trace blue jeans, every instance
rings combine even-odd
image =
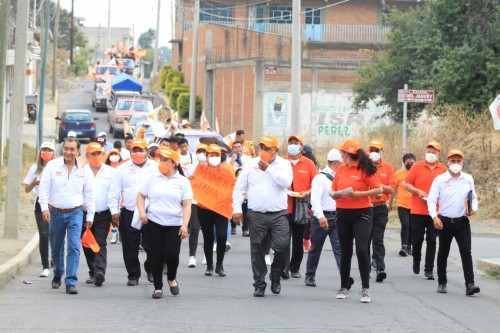
[[[231,224],[232,223],[228,223],[227,232],[226,242],[229,242],[230,238],[231,230]],[[217,244],[217,236],[216,231],[216,227],[214,224],[214,244]],[[230,220],[228,221],[230,222]]]
[[[316,271],[326,237],[329,236],[330,241],[338,269],[340,269],[341,255],[340,244],[337,231],[337,227],[335,221],[335,214],[325,214],[326,219],[327,218],[329,227],[328,230],[323,230],[320,226],[318,219],[314,217],[313,218],[311,226],[311,247],[308,254],[306,269],[306,277],[315,277]]]
[[[73,211],[65,213],[50,209],[51,220],[49,226],[51,235],[50,240],[54,271],[54,277],[62,277],[65,271],[64,254],[64,246],[66,233],[68,247],[67,251],[66,264],[67,268],[66,271],[65,284],[68,286],[75,286],[78,280],[77,273],[79,265],[81,244],[81,235],[83,216],[83,212],[82,208],[78,208]]]

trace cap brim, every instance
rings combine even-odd
[[[201,143],[209,145],[211,144],[215,144],[221,147],[223,147],[227,149],[227,153],[231,151],[231,148],[224,142],[214,137],[202,137],[199,139],[200,143]]]

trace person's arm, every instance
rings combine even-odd
[[[392,211],[393,207],[393,202],[396,197],[398,193],[398,189],[399,183],[395,186],[393,193],[390,194],[389,197],[388,207],[389,211]]]
[[[46,166],[43,173],[41,178],[40,183],[38,190],[38,198],[42,213],[43,220],[47,223],[51,222],[50,221],[50,212],[48,208],[48,204],[49,196],[51,191],[51,187],[52,179],[51,180],[52,172],[52,165],[54,164],[49,162]]]
[[[438,177],[436,178],[435,178],[431,186],[427,200],[427,206],[429,213],[429,214],[433,220],[434,224],[434,226],[437,230],[441,230],[443,227],[442,222],[438,216],[437,209],[437,204],[439,200],[440,192],[440,184],[439,177]]]
[[[183,209],[183,223],[179,231],[179,235],[181,239],[187,238],[186,237],[188,233],[188,227],[191,214],[192,200],[190,199],[186,199],[182,201]]]
[[[475,189],[474,181],[472,176],[469,178],[471,179],[472,195],[472,205],[471,209],[467,215],[468,216],[474,215],[478,210],[478,202],[477,195]]]
[[[83,168],[84,175],[83,194],[85,209],[86,207],[86,227],[90,228],[93,223],[95,212],[95,196],[93,186],[93,179],[90,168]]]
[[[267,173],[271,176],[271,180],[280,187],[288,188],[291,184],[293,179],[293,172],[291,167],[291,163],[288,161],[283,161],[280,163],[273,163],[269,164],[269,165],[265,171]]]
[[[327,177],[323,175],[318,175],[312,180],[311,195],[310,203],[312,207],[313,214],[318,220],[324,217],[323,210],[321,205],[321,201],[323,190],[323,185],[321,181],[320,177]]]
[[[115,170],[111,183],[110,188],[108,193],[107,204],[110,210],[112,217],[112,225],[116,227],[119,225],[119,205],[121,194],[122,183],[120,171],[120,168]]]
[[[136,202],[136,208],[139,214],[139,218],[143,224],[147,224],[148,223],[147,216],[145,209],[145,203],[146,195],[140,192],[138,192]]]
[[[25,188],[25,193],[30,193],[36,185],[39,185],[41,177],[35,175],[36,168],[36,164],[34,164],[30,169],[24,180]]]
[[[422,200],[426,200],[428,196],[429,195],[425,192],[417,188],[410,184],[405,181],[403,184],[404,189],[413,194],[415,194],[419,196]]]

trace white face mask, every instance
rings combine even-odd
[[[373,162],[377,162],[381,157],[380,153],[376,152],[370,152],[369,157]]]
[[[197,155],[196,153],[197,160],[200,162],[206,162],[207,158],[206,160],[206,155],[203,153],[198,153]]]
[[[109,158],[110,162],[117,163],[115,162],[119,162],[120,158],[120,156],[118,155],[111,155]]]
[[[429,163],[435,163],[438,159],[437,155],[432,153],[426,153],[425,156],[425,160]]]
[[[215,167],[219,165],[221,162],[221,157],[219,156],[213,156],[208,158],[208,163],[213,166]]]
[[[462,165],[460,164],[452,164],[450,165],[449,166],[449,170],[453,173],[455,174],[460,173],[462,169]]]

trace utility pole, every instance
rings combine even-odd
[[[160,10],[161,0],[158,0],[157,15],[157,19],[155,35],[155,44],[154,53],[153,66],[151,78],[158,73],[158,60],[159,54],[158,56],[159,50],[159,37],[160,17]]]
[[[194,123],[195,120],[196,104],[197,75],[198,55],[198,41],[199,19],[199,12],[200,4],[199,0],[195,0],[194,17],[193,33],[192,54],[191,78],[190,87],[190,92],[189,115],[189,122]]]
[[[18,234],[19,203],[21,178],[22,156],[22,147],[23,117],[26,111],[25,98],[25,73],[26,65],[28,37],[27,39],[29,16],[29,0],[17,0],[16,26],[14,75],[12,105],[12,111],[10,115],[9,141],[8,171],[7,182],[5,224],[4,237],[10,239],[16,239]]]
[[[293,0],[292,19],[292,43],[291,66],[291,93],[292,97],[291,106],[291,134],[300,135],[299,131],[300,129],[300,119],[301,97],[301,24],[300,20],[301,4],[301,0]]]
[[[41,144],[43,141],[43,119],[45,100],[45,82],[46,72],[47,54],[49,43],[48,36],[49,32],[50,18],[50,1],[45,1],[45,18],[44,37],[42,46],[43,48],[42,53],[41,76],[40,95],[39,108],[37,118],[38,129],[37,144],[36,142],[37,152],[40,148]]]
[[[111,6],[110,1],[112,0],[108,0],[108,36],[107,40],[108,48],[112,47],[111,46],[111,27],[110,23],[111,17],[110,10],[111,12]]]
[[[55,7],[56,13],[54,26],[53,37],[53,52],[52,85],[52,100],[55,100],[56,96],[57,77],[56,73],[57,61],[57,50],[58,46],[57,39],[59,27],[59,10],[60,0],[57,0],[56,9]]]
[[[7,99],[5,98],[6,68],[7,63],[6,63],[9,34],[10,0],[1,0],[0,5],[1,3],[0,24],[0,172],[3,165],[3,149],[4,121],[5,109],[6,103],[3,102]]]
[[[402,153],[404,154],[406,153],[407,145],[407,106],[406,95],[406,91],[408,88],[408,84],[404,84],[404,95],[405,93],[403,108],[403,131],[402,146]]]
[[[71,15],[70,35],[70,65],[73,65],[73,58],[74,40],[74,0],[72,0]]]

